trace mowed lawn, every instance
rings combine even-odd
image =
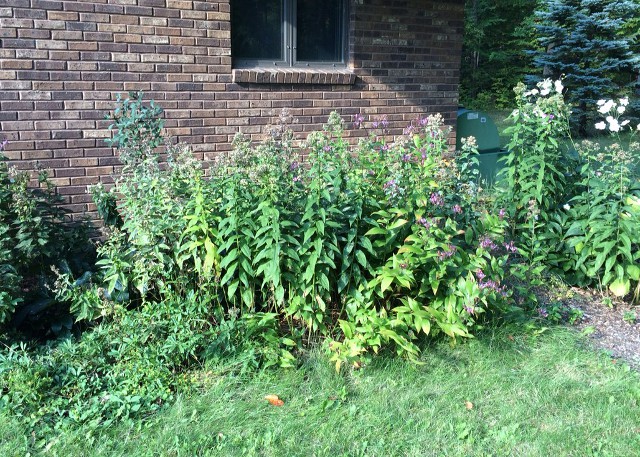
[[[218,367],[210,367],[197,374],[206,380],[206,387],[140,423],[114,427],[95,434],[83,429],[65,430],[55,440],[39,441],[8,418],[0,423],[0,455],[119,456],[504,456],[640,456],[640,375],[624,364],[586,347],[586,340],[570,329],[556,328],[542,332],[508,329],[486,332],[478,338],[452,347],[445,342],[426,349],[420,366],[382,354],[365,368],[338,374],[318,350],[306,355],[300,369],[271,370],[243,375]],[[263,397],[274,393],[284,400],[284,406],[271,406]]]

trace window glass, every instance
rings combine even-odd
[[[283,0],[233,0],[231,12],[232,29],[232,56],[239,59],[272,60],[284,60],[283,50],[284,38]]]
[[[307,62],[342,62],[342,37],[343,33],[342,20],[342,0],[297,0],[297,26],[296,30],[297,42],[297,60]]]

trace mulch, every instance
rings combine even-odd
[[[575,325],[587,336],[594,348],[604,350],[615,360],[619,360],[628,364],[636,370],[640,370],[640,306],[633,306],[629,303],[618,300],[611,300],[597,291],[572,288],[568,297],[564,298],[563,302],[570,307],[582,311],[582,316]],[[636,317],[635,322],[629,322],[629,317],[634,312]],[[627,315],[627,321],[623,318]]]

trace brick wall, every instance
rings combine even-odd
[[[400,134],[409,121],[424,113],[442,112],[451,124],[455,118],[463,24],[463,1],[403,0],[350,0],[350,11],[348,71],[233,71],[230,47],[230,1],[152,0],[0,0],[0,138],[8,138],[7,155],[16,167],[32,171],[37,167],[48,169],[68,208],[78,214],[95,211],[85,187],[100,181],[108,183],[118,164],[113,151],[104,144],[108,122],[102,119],[113,107],[117,93],[141,90],[165,109],[167,133],[192,145],[196,154],[203,159],[229,150],[232,137],[239,131],[259,138],[264,128],[285,107],[298,121],[293,127],[301,138],[308,131],[319,128],[332,110],[337,110],[349,121],[359,112],[369,119],[387,116],[393,134]],[[350,131],[349,135],[355,139],[363,131]]]

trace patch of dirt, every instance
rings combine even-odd
[[[571,287],[561,300],[568,308],[582,311],[582,316],[575,322],[575,326],[587,335],[595,347],[606,351],[615,359],[621,359],[635,369],[640,371],[640,306],[632,306],[628,303],[616,300],[612,301],[598,292]],[[544,294],[548,296],[544,302],[548,303],[549,294]]]

